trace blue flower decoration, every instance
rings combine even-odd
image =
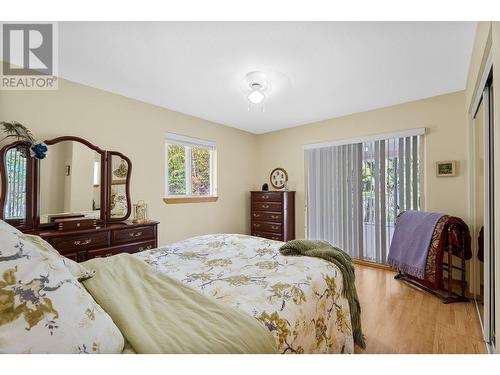
[[[31,155],[32,156],[38,159],[44,159],[48,150],[47,146],[43,143],[35,143],[30,147],[30,151]]]

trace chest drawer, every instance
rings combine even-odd
[[[268,211],[281,212],[282,210],[282,203],[278,202],[252,202],[252,211]]]
[[[106,247],[110,245],[110,236],[109,232],[102,231],[104,232],[94,232],[92,233],[63,236],[55,238],[51,238],[47,241],[52,244],[55,249],[62,253],[73,252],[81,250],[87,250],[99,248]]]
[[[151,226],[145,226],[143,227],[138,227],[134,228],[113,230],[112,233],[112,244],[128,243],[132,241],[141,241],[151,239],[156,239],[155,228]]]
[[[258,221],[277,222],[281,223],[283,219],[283,215],[280,213],[268,212],[258,211],[254,211],[256,212],[252,212],[251,217],[252,220]]]
[[[265,238],[278,241],[283,241],[283,235],[265,232],[259,231],[253,231],[252,229],[251,235],[254,236],[258,237]]]
[[[259,202],[282,202],[282,194],[279,192],[252,192],[252,201]]]
[[[278,223],[272,223],[264,222],[252,221],[251,226],[252,224],[252,230],[269,232],[281,234],[283,232],[283,228],[282,224]]]

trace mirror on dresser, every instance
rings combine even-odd
[[[57,219],[70,218],[87,218],[99,220],[104,220],[105,209],[103,196],[105,192],[105,177],[103,170],[105,163],[106,152],[88,143],[79,140],[63,137],[47,142],[47,157],[38,162],[38,209],[39,225],[54,223]]]
[[[108,181],[110,181],[107,200],[109,201],[109,221],[120,221],[124,220],[124,217],[129,217],[131,212],[130,192],[129,191],[131,170],[132,165],[129,159],[124,155],[118,152],[110,151],[108,155],[109,170]]]
[[[47,241],[64,256],[79,262],[94,258],[110,256],[123,252],[132,253],[157,247],[157,222],[153,221],[135,223],[127,220],[131,213],[130,186],[132,164],[129,158],[120,152],[102,149],[86,140],[78,137],[66,136],[44,141],[48,148],[45,158],[37,159],[30,155],[28,143],[15,142],[0,149],[0,173],[1,177],[0,218],[26,233],[36,234]]]
[[[105,150],[82,138],[71,136],[64,136],[44,141],[48,148],[45,158],[37,159],[30,155],[28,144],[19,141],[5,146],[0,150],[0,172],[2,180],[2,188],[0,200],[0,218],[23,230],[43,230],[56,227],[56,221],[72,219],[93,219],[97,224],[126,221],[131,213],[130,184],[132,164],[129,158],[120,152]]]
[[[14,142],[4,147],[0,153],[1,194],[0,199],[0,217],[8,223],[22,230],[30,229],[33,224],[33,202],[32,198],[34,185],[32,183],[34,171],[34,159],[30,157],[29,146],[23,142]]]

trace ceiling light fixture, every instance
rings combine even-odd
[[[251,86],[251,91],[248,96],[248,100],[252,103],[255,104],[259,104],[265,99],[265,95],[261,92],[262,86],[258,83],[252,83]]]
[[[266,77],[264,73],[258,71],[254,71],[249,73],[245,77],[248,83],[250,91],[248,93],[247,98],[249,102],[248,111],[253,107],[261,107],[262,111],[264,111],[263,103],[266,98],[266,96],[269,92],[270,86],[266,79]]]

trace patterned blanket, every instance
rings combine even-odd
[[[279,254],[279,247],[284,243],[250,236],[231,234],[220,234],[195,237],[160,248],[144,251],[135,255],[158,270],[171,276],[207,295],[226,303],[254,317],[270,330],[275,339],[279,353],[353,353],[354,346],[348,301],[342,295],[342,274],[335,265],[322,259],[306,257],[289,257]]]
[[[443,215],[438,221],[433,232],[427,257],[425,272],[425,277],[421,279],[411,276],[409,277],[434,290],[439,290],[443,288],[443,257],[450,244],[452,248],[453,254],[457,256],[461,256],[461,252],[464,251],[466,259],[470,259],[472,255],[471,250],[471,238],[468,226],[460,218],[447,215]]]

